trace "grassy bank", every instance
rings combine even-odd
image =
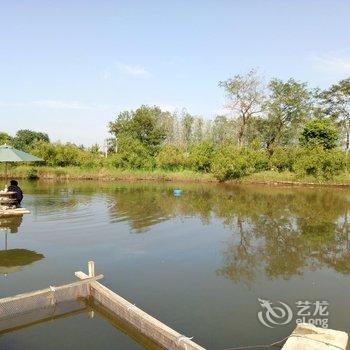
[[[9,168],[9,178],[28,179],[28,175],[33,173],[33,169],[35,169],[39,179],[44,180],[89,180],[112,181],[163,181],[186,182],[218,182],[212,174],[207,174],[188,170],[176,171],[152,170],[154,171],[140,170],[127,170],[117,169],[99,168],[61,167],[38,167],[34,168],[26,165],[22,165]],[[298,178],[295,173],[286,171],[282,172],[272,171],[263,171],[244,177],[239,180],[231,180],[226,183],[258,184],[277,185],[297,185],[328,186],[350,186],[350,174],[346,173],[336,176],[331,180],[318,180],[311,176],[302,178]],[[0,167],[0,178],[3,174],[3,167]]]
[[[90,180],[113,181],[121,180],[124,181],[170,181],[203,182],[216,182],[215,178],[210,174],[205,174],[188,170],[176,171],[171,171],[155,170],[151,171],[143,170],[125,170],[119,169],[97,168],[64,167],[37,167],[35,168],[23,165],[10,168],[8,177],[11,178],[24,179],[28,179],[28,175],[34,172],[31,170],[35,169],[39,179],[56,180]],[[4,174],[2,170],[0,174]]]
[[[350,187],[350,173],[343,173],[340,175],[334,176],[334,178],[330,180],[319,180],[312,176],[306,176],[302,178],[298,177],[295,173],[287,171],[282,172],[272,171],[262,171],[264,172],[255,173],[245,177],[239,182],[244,183],[260,184],[279,185],[297,185],[324,186],[339,186]]]

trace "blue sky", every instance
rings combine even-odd
[[[324,87],[350,75],[350,28],[349,24],[350,2],[338,0],[283,0],[197,1],[193,0],[159,1],[78,1],[52,1],[0,0],[0,129],[13,134],[17,129],[26,128],[48,132],[53,140],[69,141],[89,145],[95,142],[101,143],[108,136],[106,123],[115,118],[119,110],[135,108],[142,104],[158,105],[171,110],[186,107],[191,113],[210,118],[221,110],[224,102],[223,93],[218,87],[218,82],[238,73],[244,73],[255,66],[266,80],[275,77],[286,79],[290,77],[309,82],[310,86]]]

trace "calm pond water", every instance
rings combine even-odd
[[[219,349],[242,345],[265,344],[284,337],[292,331],[301,308],[298,302],[309,302],[306,319],[328,321],[331,328],[350,331],[350,228],[349,224],[350,190],[338,189],[176,184],[170,183],[103,183],[89,182],[47,183],[35,182],[22,184],[25,194],[24,206],[32,211],[21,219],[0,219],[0,226],[9,228],[11,232],[0,230],[0,297],[74,281],[74,271],[86,269],[87,261],[93,259],[96,263],[97,271],[105,275],[103,283],[155,317],[209,349]],[[87,309],[64,318],[0,336],[0,349],[47,349],[48,341],[51,349],[108,349],[112,346],[124,350],[143,348],[124,326],[110,320],[97,311],[94,318]],[[291,322],[269,328],[261,323],[257,314],[263,310],[258,299],[270,300],[273,307],[283,307],[280,301],[288,305],[292,314]],[[271,326],[267,315],[278,324],[289,320],[264,312],[260,314],[267,325]],[[182,197],[173,197],[173,188],[183,188]],[[319,307],[324,300],[330,305]]]

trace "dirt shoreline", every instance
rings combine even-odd
[[[336,187],[345,188],[349,187],[350,189],[350,183],[340,183],[334,182],[336,183],[322,182],[313,182],[291,181],[285,181],[281,180],[277,181],[271,180],[262,181],[256,180],[244,180],[240,183],[245,184],[259,185],[274,186],[283,186],[294,187],[292,186],[299,187]]]
[[[209,177],[201,176],[190,178],[187,173],[186,176],[174,174],[146,174],[128,173],[112,174],[97,173],[93,174],[62,174],[58,175],[54,173],[46,173],[38,174],[38,180],[49,181],[97,181],[110,182],[114,181],[129,182],[158,182],[172,182],[195,183],[205,183],[216,184],[220,183],[217,179]],[[350,188],[350,183],[336,182],[319,182],[291,180],[264,180],[244,178],[243,179],[226,181],[225,184],[240,185],[254,185],[300,187],[329,187]],[[21,173],[14,173],[9,176],[19,179],[27,179],[26,175]],[[0,179],[4,181],[4,177],[0,175]]]

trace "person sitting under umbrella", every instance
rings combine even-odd
[[[15,202],[16,207],[20,207],[21,206],[21,202],[23,198],[23,193],[21,189],[18,185],[18,182],[15,180],[11,180],[10,182],[10,186],[8,187],[8,191],[11,192],[15,192],[16,194],[16,204]]]

